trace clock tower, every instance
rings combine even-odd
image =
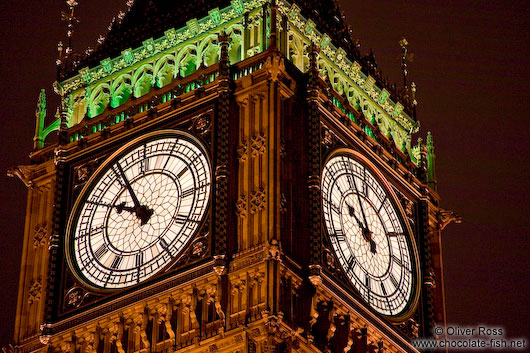
[[[54,121],[46,125],[46,96],[39,96],[32,163],[12,170],[29,188],[15,332],[15,353],[321,352],[414,352],[413,339],[435,337],[433,327],[446,323],[440,231],[457,216],[439,206],[434,169],[434,149],[431,135],[415,144],[412,139],[419,130],[413,90],[397,91],[378,72],[373,56],[361,56],[346,27],[336,1],[239,0],[160,1],[128,1],[128,11],[119,15],[96,49],[83,56],[73,55],[69,46],[58,61],[58,80],[53,86],[62,99]],[[69,1],[71,26],[75,1]]]

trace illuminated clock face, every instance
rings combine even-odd
[[[405,310],[412,297],[414,280],[414,255],[409,241],[410,237],[407,228],[401,221],[392,196],[373,173],[349,154],[340,154],[331,158],[324,167],[322,178],[322,192],[325,226],[330,237],[333,249],[343,270],[365,301],[378,312],[390,316],[398,315]]]
[[[162,131],[134,141],[118,151],[99,168],[83,189],[74,207],[69,225],[67,242],[69,252],[68,259],[77,276],[90,286],[107,289],[128,287],[146,280],[164,268],[181,252],[198,228],[205,215],[210,194],[211,173],[208,158],[201,145],[190,136],[170,131]]]

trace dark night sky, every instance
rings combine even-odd
[[[477,0],[423,1],[384,0],[375,1],[341,0],[342,8],[364,53],[373,47],[380,69],[395,82],[401,83],[398,40],[405,35],[416,58],[410,65],[410,79],[418,85],[418,118],[421,124],[420,136],[432,131],[436,147],[438,188],[443,207],[454,210],[465,218],[462,224],[448,226],[443,235],[446,295],[448,322],[462,327],[483,324],[505,328],[506,338],[526,337],[529,345],[530,293],[530,207],[530,125],[527,115],[530,111],[530,1],[481,1]],[[51,85],[55,78],[56,43],[65,38],[65,24],[60,22],[60,11],[66,8],[63,0],[0,0],[0,31],[1,125],[0,192],[3,197],[0,207],[0,235],[3,245],[0,258],[0,321],[0,346],[12,340],[24,224],[26,190],[20,181],[6,177],[7,168],[19,164],[27,164],[34,131],[34,111],[40,88],[46,88],[49,97],[53,95]],[[80,0],[79,15],[81,22],[74,36],[74,49],[80,51],[94,44],[99,33],[104,34],[112,17],[125,8],[125,0]],[[50,103],[47,114],[52,114],[55,108]]]

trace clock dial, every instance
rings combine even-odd
[[[381,180],[377,178],[371,170],[367,168],[350,154],[339,154],[329,159],[324,168],[322,178],[322,194],[325,225],[334,251],[342,268],[354,286],[366,302],[379,313],[391,316],[399,315],[406,309],[411,300],[413,293],[415,267],[413,262],[414,256],[410,243],[411,239],[408,229],[400,219],[393,197]]]
[[[190,136],[170,131],[163,131],[135,140],[109,158],[87,183],[74,207],[70,221],[67,240],[69,253],[67,257],[76,274],[88,285],[103,289],[124,288],[142,282],[166,267],[182,250],[197,230],[206,212],[210,193],[211,173],[208,159],[201,145]]]

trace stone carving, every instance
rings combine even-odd
[[[200,237],[195,240],[191,247],[191,253],[192,257],[197,258],[203,257],[205,255],[207,248],[207,234],[206,236]]]
[[[83,186],[88,180],[99,164],[100,161],[97,159],[93,160],[81,165],[74,168],[74,188],[77,189]]]
[[[190,322],[192,329],[196,329],[200,326],[197,320],[195,309],[195,304],[192,295],[191,295],[186,294],[182,296],[181,300],[183,308],[182,310],[185,315],[189,315]]]
[[[226,274],[226,268],[225,255],[215,255],[214,258],[214,262],[213,271],[218,275],[216,276],[221,276],[225,274]]]
[[[251,149],[252,149],[251,154],[254,158],[264,153],[265,153],[266,149],[266,139],[264,135],[263,134],[259,134],[259,135],[252,138]]]
[[[452,222],[458,223],[456,224],[462,223],[462,217],[452,211],[443,209],[441,209],[436,215],[438,223],[438,227],[441,231],[442,230],[449,224]]]
[[[220,301],[217,298],[217,286],[213,285],[210,285],[206,290],[207,298],[208,296],[207,302],[208,304],[213,303],[217,314],[219,318],[219,320],[223,320],[225,319],[225,315],[222,309]]]
[[[236,204],[236,213],[239,217],[243,219],[247,217],[247,200],[245,195],[241,195]]]
[[[41,278],[39,278],[31,281],[29,286],[28,295],[28,304],[33,304],[34,302],[38,302],[41,298],[42,285],[41,281],[42,282]]]
[[[90,173],[88,168],[85,164],[84,166],[78,167],[75,170],[75,174],[76,182],[79,183],[84,183],[88,180]]]
[[[242,162],[244,162],[248,159],[248,155],[247,153],[248,147],[246,141],[242,141],[237,150],[238,155],[238,159]]]
[[[334,143],[334,139],[333,136],[327,128],[323,127],[322,132],[322,144],[327,148],[328,148],[332,147]]]
[[[42,224],[35,227],[35,233],[33,239],[33,248],[36,249],[46,244],[46,236],[48,231],[46,223]]]
[[[210,130],[212,123],[212,121],[211,114],[207,113],[201,115],[194,121],[192,129],[198,134],[202,135],[206,133]]]
[[[328,316],[330,323],[330,325],[328,329],[327,336],[326,338],[328,342],[332,339],[335,334],[337,328],[335,322],[336,313],[336,309],[333,305],[332,302],[330,305],[332,306],[329,312],[329,316]]]
[[[250,199],[250,210],[252,214],[254,214],[261,211],[265,208],[265,202],[266,200],[264,191],[263,187],[258,190],[252,191]]]
[[[280,249],[280,245],[276,239],[272,239],[269,243],[268,248],[268,257],[271,259],[276,260],[280,260],[280,255],[281,251]]]
[[[412,318],[411,318],[406,321],[400,324],[399,327],[405,334],[411,338],[418,338],[419,336],[419,324]]]
[[[78,287],[74,287],[69,290],[68,291],[65,296],[65,302],[67,307],[79,307],[87,295],[87,294],[82,288]]]
[[[85,353],[91,353],[95,351],[96,337],[95,333],[93,332],[89,332],[84,335],[84,336],[80,338],[80,341],[84,341],[85,345],[85,349],[84,350]]]
[[[415,222],[414,220],[415,216],[414,203],[410,200],[401,194],[397,194],[400,196],[401,203],[407,217],[412,228],[413,227],[414,227]]]
[[[34,166],[26,165],[21,165],[16,167],[10,168],[7,172],[7,176],[10,177],[17,177],[23,182],[25,186],[29,188],[33,188],[33,183],[32,179],[36,176],[35,168]]]
[[[243,293],[246,287],[246,280],[242,280],[241,279],[237,280],[232,283],[232,287],[231,291],[232,295],[236,295],[239,293]]]
[[[260,262],[264,260],[265,258],[265,253],[262,251],[259,252],[249,257],[239,260],[236,262],[231,262],[229,266],[230,270],[232,272],[240,269]]]
[[[325,259],[327,267],[329,270],[334,271],[336,270],[336,266],[335,259],[332,253],[329,249],[325,249]]]
[[[284,193],[281,193],[280,198],[280,212],[282,213],[286,213],[287,211],[287,202],[286,197]]]

